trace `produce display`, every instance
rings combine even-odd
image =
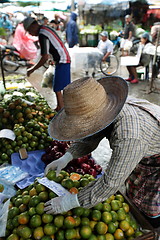
[[[26,148],[27,151],[30,151],[43,149],[50,145],[51,139],[48,134],[48,125],[50,121],[56,113],[52,111],[52,110],[48,105],[45,99],[38,93],[33,89],[20,89],[14,90],[7,91],[3,97],[3,99],[0,104],[0,130],[5,129],[11,129],[15,133],[16,137],[14,141],[6,138],[1,138],[0,145],[0,164],[4,163],[10,163],[10,157],[13,152],[18,152],[20,148]]]
[[[91,154],[88,154],[88,155],[81,157],[77,159],[74,159],[68,163],[64,170],[70,173],[75,172],[83,175],[85,174],[89,174],[94,176],[95,177],[100,174],[101,174],[102,170],[102,167],[98,164],[96,162],[91,156]],[[63,156],[65,153],[70,144],[69,142],[53,141],[52,141],[49,147],[48,146],[45,150],[46,153],[43,154],[41,159],[46,165],[55,160]]]
[[[103,202],[98,204],[91,209],[87,209],[80,207],[75,208],[62,214],[53,215],[44,213],[44,202],[55,197],[57,195],[36,180],[33,184],[22,190],[18,190],[16,195],[11,198],[6,229],[6,239],[9,240],[37,239],[48,240],[79,239],[102,240],[126,239],[130,240],[143,234],[139,229],[139,227],[130,212],[129,205],[125,202],[124,197],[120,194],[116,194],[111,196]],[[52,181],[53,180],[57,182],[74,194],[79,191],[77,187],[82,188],[92,181],[94,181],[94,177],[88,174],[85,176],[75,173],[70,174],[63,170],[60,173],[56,178],[56,171],[50,170],[47,175],[48,179]],[[72,191],[74,187],[78,191]],[[86,180],[83,182],[84,179],[88,180],[86,184]]]

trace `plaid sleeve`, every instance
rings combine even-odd
[[[122,185],[144,155],[145,148],[145,144],[141,141],[136,139],[128,139],[120,142],[115,143],[115,148],[113,149],[113,153],[108,166],[105,172],[101,177],[94,181],[83,189],[78,193],[78,199],[80,203],[80,205],[86,208],[90,208],[97,204],[97,203],[101,202],[105,200],[111,195],[116,193],[118,189],[120,189],[121,185]]]

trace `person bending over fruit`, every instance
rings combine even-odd
[[[108,138],[112,152],[111,158],[102,176],[89,184],[76,194],[68,194],[64,196],[57,197],[45,203],[45,212],[55,214],[62,213],[79,206],[86,208],[90,208],[103,201],[121,189],[122,185],[126,184],[127,195],[131,198],[134,203],[150,220],[153,216],[155,220],[160,226],[160,209],[158,188],[160,184],[160,107],[143,99],[134,99],[130,97],[127,98],[128,92],[127,82],[119,77],[113,76],[96,80],[92,78],[83,78],[76,80],[64,88],[64,109],[53,118],[49,125],[49,133],[52,138],[61,141],[73,141],[63,156],[47,165],[45,169],[45,176],[51,169],[57,171],[57,174],[73,159],[84,156],[96,149],[100,141],[104,138]]]

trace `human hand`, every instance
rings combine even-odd
[[[44,174],[46,176],[49,170],[56,170],[56,175],[57,177],[60,172],[62,168],[63,169],[73,158],[72,154],[68,152],[66,152],[63,156],[58,159],[53,161],[49,164],[46,166]]]
[[[44,204],[44,211],[48,214],[58,214],[69,211],[69,210],[73,208],[81,206],[80,205],[78,199],[77,194],[75,194],[67,193],[66,195],[54,198],[48,201]]]
[[[28,70],[27,68],[27,77],[29,77],[34,71],[34,69],[33,68],[29,68]]]

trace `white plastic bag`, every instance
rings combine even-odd
[[[42,88],[46,88],[52,86],[51,84],[52,84],[54,73],[55,68],[54,65],[49,65],[48,69],[44,72],[41,84]]]
[[[4,204],[0,204],[0,237],[4,237],[5,236],[6,228],[8,213],[9,206],[10,200],[9,198]]]

